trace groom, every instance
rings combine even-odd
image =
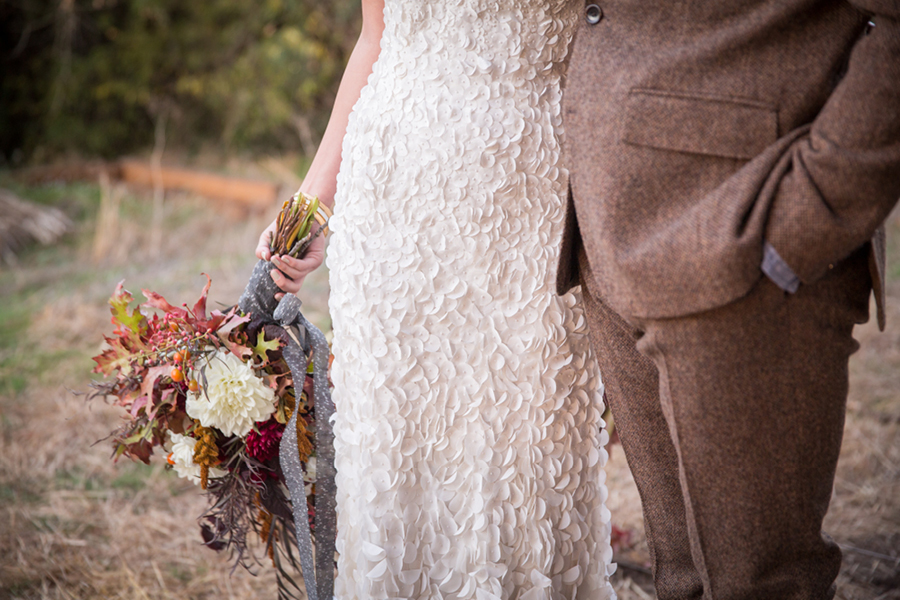
[[[619,435],[640,492],[659,599],[831,599],[842,554],[820,528],[829,502],[842,433],[853,325],[868,320],[868,295],[874,290],[883,329],[884,239],[881,224],[900,196],[900,0],[602,0],[585,4],[570,63],[564,109],[572,198],[559,273],[559,291],[583,283],[592,335]]]

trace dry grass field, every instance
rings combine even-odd
[[[76,231],[55,247],[34,248],[20,254],[16,267],[0,266],[0,599],[189,599],[275,598],[275,584],[271,571],[263,563],[254,577],[201,545],[196,518],[206,505],[198,489],[164,469],[159,456],[152,466],[109,460],[110,446],[98,441],[116,426],[119,411],[99,401],[88,403],[72,391],[86,391],[101,334],[111,330],[105,302],[120,279],[139,298],[140,287],[152,289],[179,303],[193,301],[203,284],[202,271],[212,275],[211,302],[235,303],[255,261],[251,254],[259,231],[272,215],[250,215],[220,209],[204,199],[171,193],[166,201],[161,242],[154,250],[151,201],[146,192],[113,188],[114,203],[101,203],[98,185],[53,183],[25,186],[9,173],[0,175],[0,184],[28,199],[62,208],[76,222]],[[888,331],[880,334],[872,322],[857,329],[863,349],[854,356],[845,440],[826,529],[846,550],[838,597],[844,600],[900,600],[900,335],[900,216],[891,218],[891,271]],[[656,598],[645,572],[647,558],[638,499],[620,447],[613,447],[609,468],[610,504],[616,525],[631,534],[618,553],[621,564],[615,583],[623,600]],[[327,275],[323,270],[312,277],[301,295],[310,319],[327,328]]]

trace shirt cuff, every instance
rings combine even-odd
[[[771,244],[768,241],[764,241],[764,253],[761,268],[762,272],[774,283],[780,288],[785,291],[792,294],[798,290],[800,280],[787,263],[782,258]]]

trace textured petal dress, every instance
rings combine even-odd
[[[338,598],[520,599],[579,598],[601,600],[614,596],[610,584],[610,518],[606,501],[602,387],[577,293],[557,296],[554,286],[568,176],[561,164],[561,88],[567,50],[579,14],[578,3],[558,0],[387,0],[381,54],[348,123],[328,254],[334,334],[335,434],[338,494]]]

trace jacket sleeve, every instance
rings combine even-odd
[[[900,198],[900,0],[859,0],[852,3],[859,9],[872,16],[870,26],[853,48],[845,74],[812,124],[809,133],[796,141],[771,177],[781,179],[767,186],[774,194],[764,237],[804,283],[814,282],[826,273],[831,265],[847,256],[870,239]]]

